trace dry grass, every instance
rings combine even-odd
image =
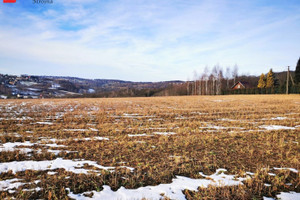
[[[10,172],[0,174],[0,181],[18,177],[26,184],[18,188],[12,193],[5,191],[0,191],[0,198],[15,197],[19,199],[32,199],[37,198],[60,199],[68,198],[66,188],[70,188],[74,193],[81,193],[94,190],[101,191],[103,185],[109,185],[113,190],[117,190],[121,185],[127,188],[137,188],[143,186],[170,182],[177,175],[200,178],[199,171],[212,175],[218,168],[226,168],[229,174],[244,176],[246,172],[256,172],[251,179],[246,181],[240,186],[199,188],[199,191],[184,191],[188,199],[260,199],[264,196],[274,197],[280,191],[299,191],[299,174],[288,171],[271,170],[275,167],[286,167],[300,169],[299,137],[300,127],[300,95],[271,95],[249,96],[179,97],[97,99],[11,100],[0,100],[1,111],[0,138],[1,143],[30,141],[34,146],[19,146],[13,151],[0,151],[0,157],[1,163],[13,161],[36,160],[52,160],[56,158],[73,159],[82,159],[95,161],[100,165],[117,167],[115,171],[102,171],[101,175],[93,173],[87,174],[76,174],[60,169],[56,169],[57,173],[51,176],[45,171],[32,171],[28,170],[14,174]],[[293,128],[294,129],[266,130],[262,125],[279,125]],[[17,148],[31,148],[33,152],[25,154]],[[171,132],[176,134],[164,136],[154,132]],[[50,147],[45,144],[56,143],[65,147]],[[134,172],[117,166],[129,166],[135,168]],[[25,191],[25,190],[40,187],[41,191]],[[149,136],[129,137],[137,134],[145,134]],[[104,137],[110,140],[97,140],[96,137]],[[48,150],[62,150],[56,154]],[[276,176],[269,176],[268,172],[276,173]],[[47,124],[36,122],[52,122]],[[271,186],[263,186],[268,182]],[[93,167],[85,165],[86,169]],[[36,180],[41,180],[37,183],[32,183]]]

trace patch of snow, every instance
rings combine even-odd
[[[273,198],[267,197],[263,197],[263,200],[276,200]]]
[[[123,113],[123,116],[139,116],[139,114],[135,113],[131,114],[125,113]]]
[[[95,90],[93,89],[88,89],[88,93],[95,93]]]
[[[85,163],[86,164],[93,166],[101,170],[112,170],[116,168],[114,167],[106,167],[99,165],[94,161],[90,161],[86,160],[78,161],[68,160],[60,158],[57,158],[57,159],[49,161],[50,160],[42,161],[17,161],[2,163],[0,163],[0,173],[4,173],[9,171],[10,169],[14,173],[21,171],[30,170],[52,170],[62,168],[66,170],[77,174],[82,173],[86,174],[91,170],[87,170],[82,168],[81,169],[78,167],[83,167]],[[132,171],[134,169],[132,168],[128,168]]]
[[[219,121],[238,121],[234,119],[222,118],[223,119],[219,119]]]
[[[26,133],[35,133],[32,131],[26,131]]]
[[[2,144],[2,146],[0,146],[0,152],[3,151],[15,151],[17,146],[33,146],[34,144],[35,143],[31,143],[27,141],[25,142],[18,142],[10,143],[12,142]],[[24,149],[26,151],[27,151],[25,147]],[[19,149],[22,150],[22,149],[23,148]]]
[[[297,200],[297,199],[299,200],[300,198],[300,193],[292,192],[281,192],[278,196],[277,194],[277,198],[279,198],[281,200]]]
[[[188,117],[179,116],[181,117],[177,117],[174,119],[178,120],[182,120],[189,119]]]
[[[68,196],[75,199],[80,200],[92,200],[90,199],[104,200],[109,199],[114,200],[121,199],[125,200],[134,199],[149,199],[156,200],[162,199],[161,194],[171,199],[182,200],[186,200],[185,195],[181,192],[185,189],[197,191],[198,187],[208,187],[209,185],[218,186],[229,186],[243,184],[242,182],[246,178],[237,178],[233,175],[227,175],[223,173],[224,169],[218,169],[216,173],[209,176],[203,175],[207,178],[203,179],[194,179],[186,177],[180,176],[176,176],[176,178],[172,179],[172,183],[166,184],[162,184],[155,186],[150,186],[142,187],[135,189],[128,189],[121,187],[116,191],[111,190],[110,186],[104,185],[103,190],[99,192],[95,191],[92,191],[94,195],[92,198],[86,197],[82,194],[75,194],[70,192]]]
[[[289,170],[295,173],[299,173],[297,172],[299,171],[293,168],[279,168],[275,167],[272,169],[279,170]]]
[[[245,129],[241,127],[228,127],[218,126],[210,124],[206,125],[208,126],[203,127],[199,127],[199,129],[214,129],[218,130],[231,129]]]
[[[139,137],[148,136],[152,136],[154,135],[150,135],[143,133],[145,134],[128,134],[128,137]]]
[[[290,127],[278,125],[261,125],[263,126],[259,126],[259,128],[263,128],[267,130],[283,130],[281,129],[288,130],[294,130],[295,128],[294,127]]]
[[[48,149],[47,151],[50,153],[52,153],[56,155],[57,155],[62,151],[60,150],[56,150]]]
[[[105,137],[101,137],[97,136],[99,137],[87,138],[76,138],[72,140],[76,141],[80,141],[85,140],[85,141],[96,140],[108,140],[110,139]]]
[[[143,130],[166,130],[167,128],[160,127],[156,128],[150,127],[151,128],[146,128]]]
[[[39,187],[31,189],[22,189],[22,191],[37,191],[37,192],[41,190],[41,188]]]
[[[256,174],[251,172],[246,172],[247,175],[254,176]]]
[[[34,82],[24,81],[20,81],[20,84],[28,86],[36,85],[38,83]]]
[[[58,145],[55,143],[51,144],[44,144],[44,146],[53,147],[67,147],[64,145]]]
[[[0,181],[0,191],[5,191],[20,187],[21,186],[25,184],[23,183],[17,182],[21,180],[22,179],[13,178],[15,179],[11,179],[5,180]]]
[[[271,120],[283,120],[288,118],[286,117],[275,117],[273,118],[269,119]]]
[[[165,135],[166,136],[170,135],[174,135],[177,133],[173,132],[153,132],[153,134],[160,135]]]
[[[122,118],[120,117],[125,118],[147,118],[156,117],[154,116],[145,116],[135,113],[131,114],[125,113],[124,112],[122,116],[118,116],[114,115],[110,117],[118,118]]]
[[[58,173],[56,172],[51,172],[51,171],[46,174],[50,175],[54,175]]]
[[[53,123],[51,122],[36,122],[36,124],[49,125],[53,125]]]
[[[91,139],[96,140],[108,140],[110,139],[105,137],[101,137],[97,136],[99,137],[94,137]]]
[[[76,131],[81,132],[89,131],[89,129],[62,129],[65,131],[69,131],[72,132],[70,131],[78,132]]]

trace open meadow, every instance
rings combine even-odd
[[[246,199],[300,199],[300,95],[237,95],[235,96],[205,96],[95,99],[46,99],[24,100],[0,100],[0,199],[92,199]]]

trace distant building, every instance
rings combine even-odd
[[[239,81],[235,83],[231,88],[232,90],[236,90],[241,89],[251,88],[252,87],[248,84],[250,83]]]

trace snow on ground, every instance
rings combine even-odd
[[[170,135],[174,135],[177,133],[173,132],[153,132],[153,134],[158,135],[162,135],[166,136]]]
[[[75,131],[82,132],[89,131],[89,129],[63,129],[64,131],[68,131],[73,132],[71,131],[77,132]]]
[[[214,129],[218,130],[231,129],[245,129],[241,127],[228,127],[218,126],[210,124],[205,125],[207,126],[199,127],[199,129]]]
[[[278,195],[277,196],[278,199],[281,200],[299,200],[300,198],[300,193],[298,193],[291,191],[293,192],[282,192]],[[273,198],[267,197],[263,197],[263,200],[276,200]]]
[[[13,178],[15,179],[9,179],[1,181],[0,182],[0,191],[5,191],[20,187],[21,186],[25,184],[23,183],[18,182],[22,179]]]
[[[56,172],[48,172],[47,174],[50,175],[54,175],[58,173]]]
[[[75,138],[71,140],[77,141],[84,141],[99,140],[109,140],[109,138],[105,137],[96,136],[96,137],[79,138]],[[49,142],[47,141],[56,142],[61,142],[70,140],[71,139],[59,139],[51,138],[53,139],[45,138],[39,138],[43,140],[41,141]],[[54,146],[56,144],[47,144],[47,146],[49,146],[54,145],[51,147],[65,147],[64,145],[60,145]]]
[[[286,117],[275,117],[273,118],[269,119],[271,120],[283,120],[288,118]]]
[[[16,142],[12,143],[10,142],[2,144],[2,146],[0,146],[0,152],[5,151],[12,151],[19,150],[24,153],[27,153],[32,152],[32,149],[28,148],[20,148],[16,149],[16,147],[21,146],[33,146],[34,144],[27,141],[25,142]]]
[[[21,135],[17,133],[7,133],[3,132],[5,133],[0,133],[0,136],[10,136],[17,137],[21,137]],[[27,131],[26,130],[26,132],[27,132]]]
[[[273,198],[267,197],[263,197],[263,200],[275,200]]]
[[[145,134],[128,134],[128,137],[139,137],[148,136],[152,136],[154,135],[150,135],[143,133]]]
[[[73,139],[75,141],[79,141],[83,140],[87,141],[94,140],[109,140],[109,138],[103,137],[93,137],[91,138],[77,138]]]
[[[108,140],[110,139],[106,137],[102,137],[98,136],[99,137],[93,137],[92,140]]]
[[[0,152],[3,151],[14,151],[18,150],[26,154],[31,152],[35,150],[36,149],[26,148],[17,148],[20,146],[26,146],[30,147],[36,145],[38,145],[50,147],[67,147],[64,145],[57,145],[56,143],[50,144],[32,143],[28,141],[24,141],[26,142],[11,142],[0,144]],[[54,151],[61,151],[59,150],[53,150],[47,149],[48,152],[58,153]]]
[[[66,147],[66,145],[58,145],[54,143],[52,144],[44,144],[44,146],[53,147]]]
[[[217,120],[221,121],[239,121],[235,119],[224,118],[220,119]]]
[[[299,173],[297,172],[299,171],[293,168],[279,168],[275,167],[272,169],[277,170],[289,170],[295,173]]]
[[[147,116],[142,115],[135,113],[131,114],[125,113],[122,114],[124,115],[111,115],[111,117],[116,118],[153,118],[151,117],[155,118],[156,117],[151,115]]]
[[[279,117],[268,118],[264,118],[260,119],[265,121],[268,120],[282,120],[289,119],[287,117],[283,117],[277,116]]]
[[[218,169],[214,175],[207,176],[202,173],[201,174],[206,178],[202,179],[194,179],[186,177],[180,176],[176,176],[172,181],[172,183],[166,184],[162,184],[155,186],[150,186],[142,187],[135,189],[127,189],[122,187],[115,192],[111,190],[110,186],[104,185],[103,190],[99,192],[93,191],[94,194],[92,198],[86,197],[82,194],[75,194],[71,192],[69,193],[69,197],[79,200],[92,200],[90,199],[104,200],[109,199],[114,200],[123,199],[121,200],[137,199],[141,199],[145,198],[147,199],[158,200],[162,198],[161,194],[169,198],[179,200],[186,200],[185,195],[181,192],[185,189],[196,191],[198,187],[208,187],[209,185],[220,186],[229,186],[243,184],[242,182],[246,178],[237,178],[233,175],[227,175],[223,173],[226,169]]]
[[[145,137],[157,135],[161,135],[165,136],[174,135],[177,133],[173,132],[153,132],[153,134],[144,134],[146,133],[140,134],[128,134],[128,137]]]
[[[53,123],[51,122],[36,122],[36,124],[49,125],[53,125]]]
[[[52,170],[60,168],[62,168],[66,170],[77,174],[82,173],[86,174],[91,170],[87,170],[79,167],[83,167],[85,163],[86,164],[93,166],[99,169],[100,170],[112,170],[116,168],[114,167],[106,167],[99,165],[94,161],[83,160],[79,161],[68,160],[60,158],[58,158],[54,160],[38,161],[17,161],[2,163],[0,163],[0,173],[4,173],[10,171],[11,169],[13,173],[15,173],[20,171],[31,170]],[[131,171],[135,170],[133,169],[135,168],[125,167],[127,166],[123,166],[121,167],[127,168]]]
[[[282,192],[278,195],[277,196],[278,198],[282,200],[297,200],[297,199],[299,200],[300,198],[300,193],[292,192]]]
[[[290,127],[278,125],[263,125],[258,127],[261,128],[268,130],[283,130],[281,129],[290,130],[294,130],[295,128],[294,127]]]

